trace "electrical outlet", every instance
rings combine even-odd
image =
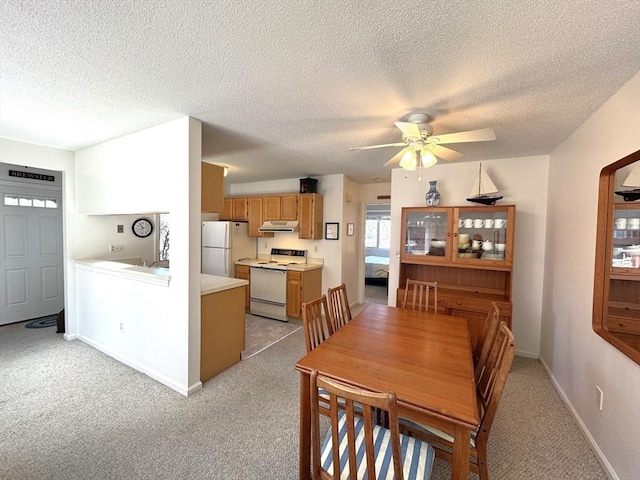
[[[596,401],[600,411],[604,410],[603,409],[603,392],[598,385],[597,387],[596,385]]]
[[[114,245],[109,245],[109,252],[112,253],[116,253],[123,252],[124,250],[124,245],[122,244],[116,244]]]
[[[121,321],[119,325],[120,332],[123,333],[124,333],[124,321]]]
[[[314,245],[314,253],[318,253],[319,249],[319,247],[316,243],[316,245]]]
[[[264,243],[264,248],[267,249],[268,247],[268,243],[266,240]]]
[[[123,230],[123,225],[117,225],[117,233],[123,233],[124,229]]]

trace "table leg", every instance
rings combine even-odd
[[[456,425],[455,430],[453,450],[452,471],[452,480],[465,480],[468,479],[470,447],[470,430],[460,425]]]
[[[300,480],[309,480],[311,471],[311,425],[310,402],[310,376],[306,373],[300,372],[300,441],[300,455],[299,476]]]

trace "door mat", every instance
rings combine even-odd
[[[58,315],[52,315],[37,319],[26,324],[24,328],[29,328],[33,329],[51,327],[57,325],[57,319]]]

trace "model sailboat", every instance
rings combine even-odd
[[[467,199],[467,201],[488,205],[493,205],[498,200],[502,199],[504,196],[494,195],[500,192],[499,191],[486,172],[482,169],[482,165],[480,162],[478,178],[475,181]]]
[[[624,201],[634,201],[640,198],[640,162],[636,162],[634,166],[622,185],[624,187],[635,187],[634,189],[628,190],[615,191],[615,194],[623,196]]]

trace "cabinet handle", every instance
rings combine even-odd
[[[458,305],[462,305],[464,303],[460,301],[456,301],[457,306]]]

